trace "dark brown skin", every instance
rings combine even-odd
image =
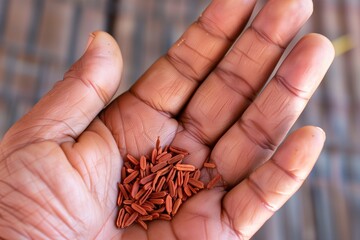
[[[299,129],[283,140],[323,77],[332,61],[334,53],[331,43],[323,36],[312,34],[303,37],[294,48],[264,90],[259,94],[285,48],[313,11],[311,0],[270,0],[226,56],[226,52],[242,31],[255,4],[255,0],[214,0],[201,16],[170,49],[167,55],[161,58],[138,80],[134,86],[106,107],[118,87],[122,70],[121,54],[116,42],[107,33],[97,32],[91,35],[87,49],[83,56],[33,109],[9,129],[0,144],[0,238],[9,239],[182,239],[249,239],[275,211],[279,209],[301,185],[313,166],[323,146],[325,135],[321,129],[309,126]],[[117,189],[123,158],[127,152],[135,156],[149,152],[159,135],[163,144],[171,143],[186,149],[191,153],[187,160],[199,168],[209,155],[228,186],[201,192],[186,202],[172,221],[153,221],[146,232],[138,224],[122,230],[115,227]],[[204,182],[213,176],[205,175]]]

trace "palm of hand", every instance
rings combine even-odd
[[[323,133],[311,126],[295,132],[278,148],[280,143],[304,107],[329,66],[333,53],[327,40],[317,35],[306,36],[297,45],[261,94],[255,98],[279,60],[284,48],[310,14],[308,3],[293,1],[285,3],[278,0],[270,1],[225,57],[227,51],[250,15],[254,2],[232,1],[228,4],[215,0],[198,20],[170,50],[167,56],[158,60],[131,89],[117,99],[98,115],[99,111],[109,102],[117,87],[120,74],[118,67],[121,63],[120,54],[113,39],[102,33],[97,33],[85,54],[72,68],[61,82],[27,115],[10,129],[0,146],[0,237],[9,238],[13,236],[33,238],[106,239],[112,238],[135,239],[218,239],[249,238],[297,189],[306,177],[320,152],[324,139]],[[210,156],[228,186],[201,192],[183,204],[173,221],[155,221],[150,224],[147,232],[137,225],[121,230],[115,228],[117,187],[123,157],[127,152],[137,156],[149,152],[158,136],[165,145],[170,143],[186,148],[190,153],[188,160],[198,167]],[[269,28],[267,24],[269,18],[275,23]],[[294,21],[286,25],[290,15]],[[212,176],[204,175],[204,182]],[[307,11],[298,11],[299,6]]]
[[[182,206],[177,215],[171,222],[160,221],[150,224],[147,233],[138,225],[122,230],[116,229],[114,223],[118,210],[115,204],[118,191],[115,184],[119,180],[121,163],[118,149],[113,137],[100,119],[95,119],[88,129],[84,131],[76,143],[66,142],[60,146],[56,143],[47,141],[39,143],[33,143],[11,154],[11,156],[4,160],[6,168],[1,169],[7,172],[2,182],[1,194],[5,204],[8,200],[15,212],[8,213],[21,220],[21,226],[31,233],[34,228],[36,232],[27,236],[35,239],[46,238],[54,239],[60,237],[75,239],[81,238],[88,239],[108,239],[118,235],[126,239],[158,239],[162,237],[169,239],[178,238],[183,239],[187,236],[191,236],[197,239],[210,239],[208,236],[218,239],[222,236],[236,235],[228,217],[222,208],[221,202],[225,192],[221,189],[214,189],[202,192],[190,199]],[[132,139],[137,131],[148,131],[142,127],[131,126],[134,130],[118,139]],[[160,113],[152,119],[156,124],[164,116]],[[177,128],[170,127],[163,129],[174,133]],[[145,146],[141,144],[133,146],[137,149],[141,149]],[[127,151],[126,146],[122,150]]]

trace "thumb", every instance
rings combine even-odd
[[[95,32],[90,35],[87,48],[83,55],[70,69],[65,75],[63,80],[56,83],[53,89],[48,93],[36,104],[32,110],[21,119],[7,132],[2,142],[4,148],[7,152],[11,152],[20,147],[31,142],[46,140],[50,140],[60,142],[71,140],[78,137],[95,117],[109,102],[115,93],[119,85],[122,69],[122,60],[120,51],[116,42],[109,34],[102,32]]]

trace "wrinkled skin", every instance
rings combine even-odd
[[[297,130],[284,139],[323,77],[333,58],[333,48],[324,36],[313,34],[305,36],[299,41],[265,88],[260,92],[288,44],[313,11],[310,0],[270,0],[229,52],[224,55],[242,31],[255,4],[255,0],[214,0],[201,16],[174,45],[165,56],[159,59],[131,88],[107,106],[119,85],[122,68],[121,54],[115,41],[107,33],[97,32],[92,34],[84,54],[46,96],[27,114],[9,129],[0,144],[0,238],[11,239],[249,239],[275,211],[279,209],[301,185],[311,170],[323,146],[325,135],[321,129],[309,126]],[[199,167],[208,157],[216,163],[218,172],[222,175],[225,184],[201,192],[186,202],[172,221],[153,221],[146,232],[138,224],[122,230],[115,228],[117,189],[123,158],[127,152],[137,156],[150,152],[158,135],[164,145],[170,143],[188,149],[191,155],[185,160]],[[216,173],[203,171],[202,180],[207,181]]]

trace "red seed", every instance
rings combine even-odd
[[[121,181],[123,181],[126,177],[126,168],[124,165],[121,170]]]
[[[150,194],[150,198],[162,198],[166,196],[167,194],[167,192],[166,191],[162,191],[160,192],[154,192]]]
[[[139,205],[136,203],[132,203],[131,206],[135,211],[142,215],[147,215],[147,211]]]
[[[199,169],[197,169],[194,174],[193,178],[197,180],[199,180],[199,179],[201,175],[201,173]]]
[[[119,191],[117,200],[117,204],[119,207],[122,203],[123,201],[123,193],[122,195],[121,191]]]
[[[155,164],[157,154],[157,150],[155,147],[152,152],[151,160],[152,164]]]
[[[135,165],[138,165],[139,163],[139,161],[133,156],[129,154],[127,154],[127,159],[132,163]]]
[[[156,187],[155,192],[160,192],[162,189],[166,181],[166,178],[163,176],[160,180]]]
[[[135,179],[139,174],[139,171],[135,171],[133,172],[125,178],[123,182],[125,183],[129,183]]]
[[[166,205],[166,210],[168,214],[171,214],[173,205],[172,202],[172,197],[169,195],[167,195],[165,203],[166,204],[165,207]]]
[[[212,189],[220,180],[221,179],[221,175],[219,174],[217,174],[207,185],[207,189]]]
[[[172,158],[172,155],[169,153],[163,152],[163,154],[160,158],[158,155],[158,162],[164,162],[165,160],[165,162]]]
[[[175,196],[175,190],[176,190],[174,182],[172,180],[168,182],[169,192],[170,196],[173,197]]]
[[[137,212],[135,212],[131,214],[129,218],[128,218],[124,224],[125,227],[129,226],[136,220],[139,215],[139,213]]]
[[[139,185],[140,187],[139,182],[139,180],[136,180],[132,187],[131,194],[132,198],[135,198],[136,195],[139,190]]]
[[[168,162],[170,164],[174,164],[178,162],[184,158],[184,155],[182,154],[178,154],[180,155],[177,155],[169,159]]]
[[[169,149],[170,151],[176,153],[186,155],[190,154],[187,152],[189,151],[187,151],[184,149],[178,147],[172,146],[170,146]]]
[[[151,174],[141,179],[139,183],[143,185],[151,181],[155,178],[156,174],[154,173]]]
[[[177,212],[178,211],[180,206],[181,206],[182,202],[181,198],[178,198],[175,202],[173,206],[172,212],[172,216],[174,216]]]
[[[153,172],[153,173],[160,170],[161,169],[168,165],[168,163],[166,162],[161,162],[157,164],[151,168],[151,172]]]
[[[179,171],[190,171],[188,172],[194,171],[196,170],[195,166],[190,164],[178,164],[173,167]]]
[[[162,220],[170,221],[172,219],[170,215],[168,214],[160,214],[159,219]]]
[[[190,190],[188,185],[187,185],[183,187],[183,189],[185,193],[189,198],[190,196],[191,198],[192,194],[191,190]]]
[[[121,227],[123,220],[123,219],[125,215],[125,210],[122,208],[121,210],[120,208],[117,219],[116,224],[117,227]]]
[[[146,160],[145,156],[141,156],[140,159],[140,168],[141,170],[145,170],[146,168]]]
[[[208,168],[213,168],[211,169],[216,168],[216,165],[213,163],[205,162],[203,165],[203,167]]]
[[[149,200],[149,201],[157,205],[165,204],[163,203],[165,202],[164,199],[160,198],[155,199],[153,198],[152,198],[150,199]]]
[[[138,224],[146,230],[148,229],[147,224],[143,221],[139,219],[136,220]]]
[[[195,178],[190,178],[188,182],[190,183],[188,184],[192,184],[191,185],[200,189],[203,189],[204,187],[204,183],[202,181],[194,179]]]
[[[119,189],[124,197],[125,199],[129,199],[129,196],[123,184],[119,183],[118,185]]]

